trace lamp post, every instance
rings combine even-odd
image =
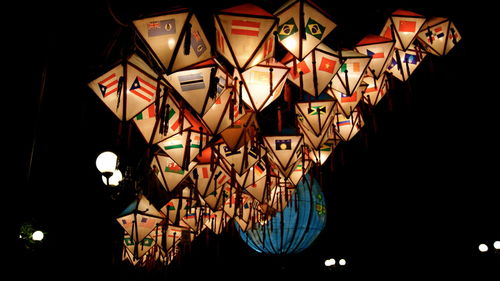
[[[99,171],[106,180],[106,185],[109,185],[109,181],[110,177],[112,177],[117,167],[118,161],[118,156],[114,153],[110,151],[106,151],[104,152],[103,152],[97,157],[96,162],[96,166]]]

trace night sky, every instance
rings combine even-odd
[[[7,120],[4,132],[5,149],[8,161],[4,188],[14,221],[9,230],[9,244],[15,245],[13,267],[22,279],[36,276],[59,277],[92,277],[103,275],[116,280],[166,279],[170,276],[186,276],[186,272],[219,276],[223,279],[251,275],[261,277],[266,270],[279,274],[308,273],[344,276],[372,273],[378,276],[396,275],[401,276],[438,270],[449,273],[468,271],[477,274],[483,270],[499,272],[499,254],[478,254],[478,244],[500,240],[500,192],[497,182],[499,149],[497,143],[498,118],[497,53],[489,37],[495,33],[493,12],[486,8],[436,5],[431,2],[406,1],[398,6],[331,5],[327,0],[315,2],[330,13],[338,27],[325,40],[332,47],[351,48],[368,33],[378,34],[390,13],[399,7],[425,15],[448,17],[455,23],[463,39],[446,57],[427,56],[407,84],[395,79],[390,95],[366,114],[366,126],[352,141],[338,145],[332,163],[328,163],[314,173],[321,178],[327,206],[327,226],[310,248],[297,255],[279,257],[259,255],[246,246],[232,227],[220,237],[204,233],[185,252],[178,263],[168,270],[150,272],[117,264],[116,246],[121,231],[114,218],[129,203],[110,199],[95,167],[95,159],[99,153],[114,146],[117,141],[118,121],[86,85],[111,63],[119,46],[110,44],[121,29],[110,14],[105,1],[82,1],[18,7],[20,15],[13,18],[8,26],[7,63],[10,69]],[[116,18],[126,23],[140,16],[170,10],[174,1],[140,1],[108,1]],[[212,12],[244,2],[215,0],[200,5],[193,1],[181,1],[194,8],[210,37]],[[20,225],[31,223],[47,232],[44,243],[28,250],[18,237]],[[348,266],[341,272],[328,272],[322,263],[329,257],[347,259]],[[268,1],[253,1],[272,13],[283,1]],[[271,108],[258,117],[260,123],[275,117]],[[143,149],[140,139],[133,143]]]

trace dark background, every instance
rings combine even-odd
[[[414,73],[408,84],[395,81],[389,96],[367,114],[363,131],[348,143],[342,143],[336,150],[333,163],[322,167],[322,186],[327,200],[328,216],[327,226],[310,248],[300,254],[280,257],[258,255],[246,246],[232,227],[220,237],[203,233],[171,268],[158,271],[135,269],[116,262],[120,228],[114,218],[123,208],[124,202],[111,200],[95,167],[95,159],[100,152],[113,146],[117,140],[118,121],[86,85],[99,74],[99,70],[110,64],[117,46],[110,45],[121,28],[111,15],[105,1],[46,2],[26,5],[15,4],[6,23],[6,71],[4,93],[7,97],[3,136],[6,166],[3,186],[9,213],[8,246],[15,245],[11,262],[20,279],[38,276],[75,278],[102,276],[116,279],[140,280],[204,274],[225,279],[244,276],[264,278],[266,270],[279,274],[304,273],[345,276],[363,274],[408,276],[438,270],[447,273],[467,272],[479,275],[485,271],[499,273],[499,254],[478,254],[478,244],[500,240],[499,219],[499,188],[496,181],[499,151],[497,143],[498,127],[497,51],[493,41],[497,36],[495,14],[486,6],[436,4],[430,1],[405,1],[396,6],[360,5],[356,3],[340,5],[318,0],[317,4],[330,13],[338,27],[325,39],[328,46],[351,48],[368,33],[378,34],[390,13],[399,8],[410,10],[428,17],[439,16],[451,18],[464,39],[445,57],[428,56]],[[168,10],[179,2],[163,1],[108,1],[115,18],[126,24],[140,16]],[[204,29],[212,39],[212,12],[244,2],[218,0],[209,2],[181,1],[187,6],[194,7],[197,16],[206,22]],[[28,250],[19,236],[19,227],[27,222],[46,231],[46,240]],[[322,262],[330,257],[347,259],[347,265],[343,270],[327,271]],[[284,1],[253,1],[271,13]],[[269,110],[259,117],[261,122],[273,114]]]

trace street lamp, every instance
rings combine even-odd
[[[99,171],[106,180],[105,183],[110,186],[110,179],[113,175],[117,169],[116,169],[118,162],[118,156],[114,153],[110,151],[107,151],[103,152],[97,157],[96,162],[96,166]]]

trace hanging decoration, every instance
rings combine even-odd
[[[449,18],[427,18],[413,11],[397,10],[390,15],[379,35],[368,34],[352,49],[333,50],[324,40],[336,26],[327,13],[310,0],[290,0],[272,14],[253,4],[244,4],[216,11],[213,17],[213,39],[207,38],[200,22],[191,9],[181,9],[133,20],[133,30],[144,45],[137,45],[135,52],[104,71],[87,85],[97,97],[122,123],[132,122],[148,148],[141,162],[146,164],[148,178],[134,181],[136,199],[115,219],[124,229],[122,258],[137,266],[167,265],[179,256],[184,245],[188,245],[205,230],[217,235],[223,233],[229,225],[236,225],[242,238],[253,249],[262,253],[284,254],[299,252],[310,246],[324,227],[326,220],[326,206],[320,183],[312,176],[328,159],[332,159],[339,144],[352,140],[363,128],[370,115],[364,115],[363,111],[379,104],[397,81],[407,82],[428,53],[438,56],[447,55],[460,41],[462,36]]]

